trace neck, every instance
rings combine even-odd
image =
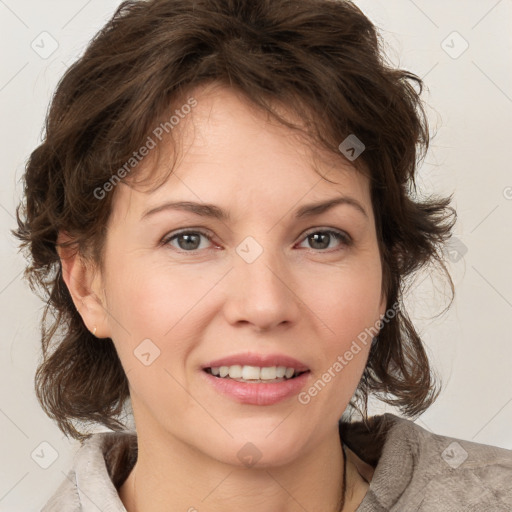
[[[318,445],[304,453],[288,464],[280,466],[256,467],[233,466],[210,458],[167,434],[164,440],[145,436],[143,431],[138,433],[138,458],[135,466],[118,493],[128,512],[181,510],[191,512],[198,512],[206,508],[210,512],[226,512],[238,510],[249,512],[259,512],[263,510],[279,510],[283,512],[315,511],[344,512],[354,511],[362,498],[360,485],[363,481],[349,456],[347,460],[346,476],[347,490],[343,490],[343,470],[345,462],[337,427]]]

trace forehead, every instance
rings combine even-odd
[[[340,155],[332,154],[308,138],[301,132],[285,126],[254,106],[237,91],[221,86],[203,86],[195,89],[187,96],[196,99],[196,105],[173,129],[169,137],[163,139],[159,145],[157,158],[148,158],[142,162],[137,178],[149,179],[148,183],[158,183],[158,187],[122,186],[116,191],[114,210],[128,208],[135,213],[148,205],[171,197],[230,205],[230,209],[257,209],[262,214],[278,206],[291,208],[294,204],[324,199],[338,193],[349,194],[368,206],[370,199],[368,178]],[[300,125],[300,120],[282,109],[279,113]]]

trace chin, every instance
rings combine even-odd
[[[283,421],[286,415],[282,415],[277,422],[275,418],[262,418],[258,420],[248,418],[229,425],[225,424],[228,431],[232,434],[234,438],[223,437],[223,443],[211,442],[219,449],[216,458],[231,465],[260,468],[283,465],[293,461],[307,442],[306,434],[299,424]]]

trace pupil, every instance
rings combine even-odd
[[[317,233],[310,235],[310,241],[313,241],[312,245],[314,246],[314,244],[318,242],[318,239],[323,237],[326,242],[327,243],[320,243],[321,247],[314,247],[315,248],[327,248],[329,244],[330,235],[326,233]]]
[[[181,249],[193,249],[191,250],[197,249],[198,245],[199,236],[198,235],[190,234],[184,234],[183,236],[182,234],[179,240],[185,240],[185,242],[179,244]],[[195,241],[193,240],[195,237]]]

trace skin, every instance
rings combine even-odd
[[[116,187],[105,247],[104,272],[84,263],[80,257],[61,253],[65,280],[86,325],[99,338],[112,338],[128,378],[139,445],[138,461],[119,494],[128,511],[206,510],[210,512],[278,510],[283,511],[336,511],[341,491],[343,459],[337,424],[357,386],[368,358],[369,343],[305,406],[294,396],[276,404],[264,406],[241,404],[219,393],[201,379],[201,365],[213,359],[242,352],[286,354],[304,362],[311,370],[304,390],[318,380],[365,328],[373,327],[385,311],[386,300],[381,292],[382,274],[368,180],[340,155],[326,155],[253,107],[237,92],[220,86],[193,90],[197,105],[175,130],[183,149],[175,169],[160,188],[150,191],[121,184]],[[230,212],[231,221],[200,217],[190,212],[166,210],[141,220],[142,213],[172,199],[212,203]],[[362,463],[351,452],[347,462],[347,493],[344,511],[356,509],[369,486],[356,467]],[[303,205],[341,196],[350,196],[364,208],[366,215],[350,204],[339,205],[314,217],[294,219],[294,211]],[[162,239],[182,228],[210,233],[211,239],[201,235],[197,250],[188,249],[183,237],[161,244]],[[264,250],[254,262],[248,264],[235,250],[248,235]],[[133,354],[142,341],[149,338],[161,352],[148,367]],[[143,163],[152,174],[163,170],[173,147],[167,140],[158,159],[147,158]],[[246,468],[236,453],[249,441],[257,447],[262,457],[252,466]],[[307,236],[330,229],[347,233],[353,242],[348,245],[332,236],[323,246]],[[315,168],[334,183],[321,179]]]

